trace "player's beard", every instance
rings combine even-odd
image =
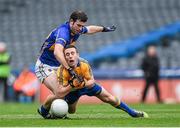
[[[81,31],[79,31],[72,27],[71,29],[71,33],[74,35],[79,33]]]
[[[71,28],[71,33],[74,35],[78,33],[76,30],[72,29]]]

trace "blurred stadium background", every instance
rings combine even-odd
[[[100,79],[99,82],[103,84],[107,89],[120,97],[122,92],[124,100],[131,102],[139,102],[141,94],[141,91],[144,85],[142,79],[143,74],[140,68],[141,59],[147,46],[153,44],[157,45],[158,50],[158,54],[160,57],[161,70],[160,74],[162,79],[161,84],[162,98],[176,102],[180,102],[180,82],[178,78],[180,77],[180,57],[179,53],[180,45],[180,1],[178,0],[97,0],[0,0],[0,40],[7,44],[9,53],[12,55],[11,65],[13,74],[21,71],[23,67],[27,66],[31,69],[33,69],[35,63],[41,46],[45,38],[53,28],[67,21],[72,11],[81,9],[86,12],[89,19],[87,24],[108,25],[113,25],[117,26],[117,31],[110,33],[101,33],[90,36],[81,36],[77,44],[80,51],[80,55],[88,60],[92,66],[95,74],[95,78]],[[152,89],[149,93],[149,97],[154,101],[154,93]],[[131,92],[133,95],[128,96]]]

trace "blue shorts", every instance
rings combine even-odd
[[[86,95],[91,96],[95,96],[101,93],[102,89],[102,87],[95,83],[95,85],[91,88],[84,87],[84,88],[73,91],[66,95],[64,99],[65,99],[65,100],[68,104],[72,104],[76,102],[81,96]]]

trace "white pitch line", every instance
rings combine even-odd
[[[4,118],[13,119],[24,119],[22,118],[26,119],[24,118],[28,119],[35,118],[40,118],[40,116],[39,115],[27,114],[19,114],[13,115],[15,114],[11,115],[5,114],[7,115],[0,115],[0,119]]]

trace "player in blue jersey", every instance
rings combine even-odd
[[[52,31],[47,38],[41,48],[40,56],[39,57],[36,63],[35,70],[36,74],[38,78],[46,87],[52,91],[55,96],[61,98],[64,97],[71,88],[70,86],[64,87],[58,84],[56,73],[55,73],[59,65],[62,64],[68,71],[72,77],[77,77],[77,75],[74,71],[67,63],[64,57],[64,55],[63,51],[66,46],[71,45],[75,45],[76,40],[78,39],[80,35],[85,34],[93,34],[99,32],[108,32],[115,31],[116,27],[114,26],[107,27],[101,26],[89,25],[91,26],[85,26],[86,23],[88,19],[87,15],[84,12],[80,11],[74,11],[71,15],[69,19],[69,21],[64,24],[61,25]],[[48,118],[49,109],[49,104],[51,104],[54,98],[54,96],[50,95],[49,95],[42,106],[38,110],[38,111],[44,118]]]

